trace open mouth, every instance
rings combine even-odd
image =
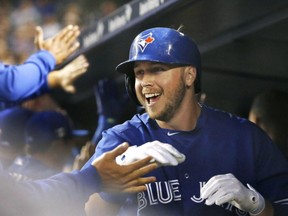
[[[148,93],[150,94],[145,94],[145,97],[148,104],[150,104],[157,99],[160,95],[160,93]]]

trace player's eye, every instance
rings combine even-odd
[[[154,73],[158,72],[162,72],[168,70],[168,68],[164,66],[154,66],[153,68],[152,66],[151,72],[155,72]]]
[[[144,70],[135,70],[134,72],[135,78],[139,78],[143,76],[144,74]]]

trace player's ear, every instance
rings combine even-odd
[[[185,76],[185,82],[187,87],[191,87],[193,84],[196,78],[196,68],[192,66],[187,66],[187,68],[186,66],[184,70]]]

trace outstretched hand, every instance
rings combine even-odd
[[[46,50],[50,52],[55,58],[56,62],[56,64],[60,64],[64,62],[69,56],[77,50],[80,46],[79,41],[78,43],[77,39],[80,34],[80,31],[78,26],[68,25],[55,35],[45,40],[44,41],[43,31],[41,27],[39,26],[36,27],[36,33],[35,37],[34,42],[35,45],[38,50]]]
[[[157,181],[155,177],[142,177],[157,168],[157,163],[150,163],[151,157],[147,157],[143,159],[126,166],[121,166],[116,163],[115,158],[125,152],[128,147],[128,143],[124,143],[113,150],[105,153],[98,158],[93,161],[92,164],[98,171],[101,177],[102,181],[102,190],[106,192],[111,192],[115,193],[120,192],[134,193],[143,191],[147,190],[145,184]]]
[[[84,56],[85,55],[81,55],[75,59],[66,65],[66,66],[59,70],[52,71],[52,72],[48,74],[48,84],[50,88],[60,87],[64,90],[69,93],[75,93],[76,90],[74,85],[74,81],[80,76],[86,72],[89,66],[89,64],[87,60]]]

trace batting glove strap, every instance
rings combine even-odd
[[[251,194],[250,200],[251,202],[251,209],[249,209],[249,211],[250,215],[254,216],[258,215],[264,210],[265,206],[265,201],[262,195],[255,190],[251,185],[247,184],[247,186],[252,193]]]

